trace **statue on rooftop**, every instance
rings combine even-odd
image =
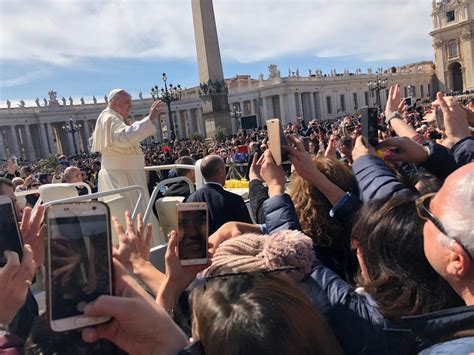
[[[70,96],[68,100],[69,100],[69,103],[72,107],[73,103],[73,100],[71,96]]]
[[[66,98],[64,97],[62,97],[62,100],[63,106],[66,106]]]
[[[93,103],[96,104],[97,104],[97,100],[95,96],[93,96]]]
[[[143,96],[141,91],[139,94],[140,95],[138,95],[140,100],[143,100]]]
[[[7,98],[6,102],[8,110],[9,109],[11,108],[11,103]]]
[[[37,97],[35,101],[35,102],[38,108],[39,106],[40,108],[40,101],[38,97]]]
[[[22,99],[21,99],[18,105],[19,107],[24,108],[26,105],[24,100]]]
[[[83,97],[82,96],[80,100],[81,104],[81,105],[85,105],[85,101]]]

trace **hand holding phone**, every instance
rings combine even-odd
[[[178,240],[178,253],[180,261],[182,265],[199,265],[208,263],[208,214],[207,203],[197,202],[199,203],[181,203],[177,205],[177,210],[178,226],[177,230]]]
[[[0,266],[3,266],[7,261],[4,255],[4,251],[12,251],[18,254],[20,260],[22,260],[23,252],[23,244],[19,229],[14,205],[12,200],[9,196],[3,195],[0,198]]]
[[[113,290],[111,240],[109,211],[107,205],[101,202],[83,202],[81,203],[69,203],[53,205],[47,209],[46,217],[48,228],[47,257],[47,310],[51,329],[58,332],[70,330],[107,322],[109,317],[90,318],[83,315],[85,305],[103,295],[113,295]]]
[[[281,125],[280,120],[275,118],[273,119],[267,120],[268,133],[269,143],[269,149],[276,164],[276,165],[280,166],[283,162],[288,160],[288,155],[283,149],[282,151],[282,146],[288,145]]]

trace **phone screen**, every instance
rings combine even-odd
[[[109,248],[107,228],[108,224],[107,215],[103,214],[94,215],[63,217],[52,218],[48,220],[48,230],[50,241],[50,264],[52,320],[57,320],[70,317],[82,315],[85,305],[102,295],[111,295]]]
[[[183,210],[178,210],[178,251],[180,260],[205,259],[207,258],[207,248],[208,250],[207,242],[208,238],[207,215],[207,209]]]
[[[16,252],[21,260],[23,255],[22,248],[21,236],[20,236],[16,219],[13,205],[9,199],[4,203],[0,204],[0,266],[5,265],[6,259],[4,256],[4,251],[8,251],[7,250]]]

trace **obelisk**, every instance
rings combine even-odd
[[[216,128],[219,127],[225,129],[229,135],[232,131],[227,93],[225,85],[215,19],[212,0],[191,0],[195,37],[200,84],[209,85],[201,93],[202,106],[207,136],[212,137]]]

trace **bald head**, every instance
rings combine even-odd
[[[206,182],[215,182],[224,185],[225,183],[225,177],[226,173],[225,164],[224,160],[218,155],[213,154],[207,156],[202,160],[201,165],[201,172],[203,177]]]
[[[65,182],[67,183],[71,183],[82,182],[82,178],[80,169],[76,167],[69,167],[65,169],[64,174]]]

